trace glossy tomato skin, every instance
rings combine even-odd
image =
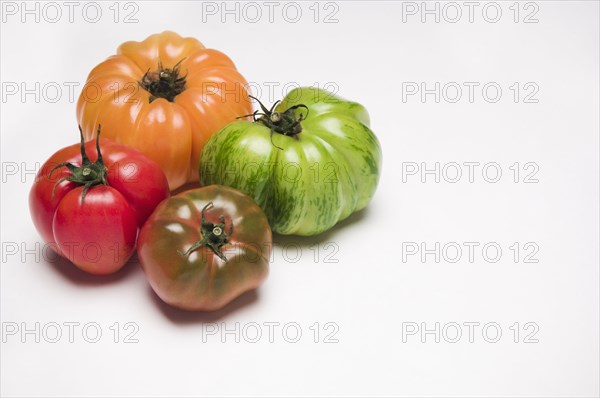
[[[178,188],[187,182],[199,181],[197,166],[202,148],[210,136],[228,123],[251,112],[251,104],[248,95],[246,81],[226,55],[216,50],[206,48],[195,38],[183,38],[172,31],[150,36],[141,42],[132,41],[124,43],[117,49],[117,53],[95,67],[90,73],[77,103],[77,117],[87,140],[95,136],[95,127],[100,122],[106,129],[106,138],[134,147],[158,163],[166,174],[171,190]],[[151,93],[139,84],[146,72],[157,70],[160,61],[163,68],[172,68],[180,62],[181,75],[185,77],[185,88],[171,100],[163,98],[153,99]]]
[[[293,137],[275,133],[271,139],[270,129],[259,122],[239,121],[230,124],[214,135],[204,147],[200,164],[201,184],[222,184],[238,189],[253,197],[266,213],[273,231],[281,234],[314,235],[327,230],[354,212],[365,208],[376,191],[381,169],[381,147],[376,137],[369,127],[369,117],[365,108],[358,103],[344,100],[324,90],[312,88],[299,88],[291,91],[275,109],[281,113],[291,107],[304,104],[309,110],[299,107],[294,111],[298,119],[302,113],[304,119],[300,123],[303,131]]]
[[[81,209],[72,205],[75,201],[75,191],[79,191],[81,200],[82,187],[72,182],[64,181],[56,185],[59,180],[72,174],[65,166],[52,171],[55,166],[67,162],[80,166],[82,162],[80,144],[65,147],[54,154],[43,164],[30,191],[29,200],[30,211],[34,225],[45,242],[58,253],[68,258],[76,265],[85,271],[97,274],[114,272],[125,264],[132,253],[130,232],[114,235],[123,237],[107,243],[101,239],[96,240],[106,244],[102,251],[104,257],[117,254],[116,259],[104,267],[100,267],[97,260],[95,265],[88,262],[78,263],[78,257],[69,258],[69,253],[73,252],[72,247],[78,242],[84,242],[87,237],[82,235],[75,241],[62,241],[68,245],[63,247],[56,239],[56,221],[57,209],[61,208],[61,236],[67,236],[65,229],[69,227],[82,230],[88,221],[88,217],[69,217],[65,216],[70,206],[75,211],[103,212],[110,207],[115,211],[122,209],[133,216],[137,230],[144,222],[156,206],[169,195],[168,183],[164,174],[158,165],[136,150],[101,138],[101,150],[107,171],[107,186],[93,186],[88,190]],[[127,224],[130,217],[125,215],[121,224],[114,224],[114,219],[105,218],[106,227],[131,231]],[[86,152],[91,161],[96,161],[98,156],[95,141],[85,142]],[[110,197],[114,199],[105,210],[106,200],[97,200],[97,195],[100,191],[106,197]],[[123,199],[128,205],[117,206]],[[91,243],[87,245],[90,251],[94,250]],[[94,227],[104,230],[98,223]],[[70,199],[65,204],[61,203],[66,199]],[[51,194],[56,184],[54,196]],[[69,234],[69,239],[76,237]],[[84,247],[81,243],[80,250]]]
[[[109,186],[100,185],[89,190],[83,202],[81,198],[83,187],[78,187],[65,194],[58,206],[53,220],[54,238],[63,256],[86,272],[99,275],[111,274],[119,270],[127,261],[134,252],[138,228],[135,209],[130,205],[125,197],[117,190]]]
[[[190,190],[173,196],[160,204],[140,231],[137,250],[140,263],[153,290],[166,303],[185,310],[202,311],[211,311],[219,309],[244,292],[258,287],[267,277],[272,243],[272,235],[266,216],[257,204],[247,195],[227,187],[213,185],[207,187]],[[210,222],[219,223],[219,216],[223,215],[227,231],[233,222],[233,231],[229,238],[229,243],[222,246],[222,253],[226,258],[226,262],[205,244],[188,255],[183,255],[196,242],[202,239],[201,226],[202,209],[210,203],[214,205],[206,210],[206,219]]]

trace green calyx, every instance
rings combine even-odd
[[[158,70],[153,72],[149,70],[143,75],[142,79],[138,82],[141,87],[150,93],[149,103],[150,103],[159,98],[163,98],[171,102],[173,102],[176,96],[183,92],[186,88],[186,76],[180,76],[180,67],[184,59],[182,59],[172,68],[163,68],[162,64],[159,60],[158,66]]]
[[[56,165],[49,173],[50,178],[55,170],[66,166],[72,175],[62,178],[54,185],[51,198],[54,199],[55,190],[58,185],[64,181],[69,181],[84,186],[81,199],[82,204],[89,188],[96,185],[108,185],[106,178],[107,176],[107,169],[104,164],[99,144],[99,139],[101,127],[99,124],[98,126],[96,142],[96,146],[98,157],[95,162],[91,162],[86,153],[84,138],[81,127],[79,127],[81,142],[81,150],[82,162],[80,167],[67,162]]]
[[[296,138],[302,131],[301,121],[306,119],[306,116],[302,114],[296,119],[295,110],[299,108],[305,108],[308,116],[308,108],[306,105],[302,104],[295,105],[282,112],[274,111],[275,107],[280,101],[275,102],[269,110],[256,98],[252,96],[248,96],[258,102],[263,112],[256,111],[251,114],[239,117],[238,119],[252,116],[254,121],[262,124],[270,129],[270,137],[272,145],[281,150],[283,149],[273,143],[273,134],[276,133],[286,136]]]
[[[185,253],[180,251],[179,252],[182,256],[187,256],[194,251],[204,245],[209,247],[216,255],[224,261],[227,261],[227,259],[220,249],[229,242],[229,238],[233,232],[233,223],[230,224],[229,231],[225,233],[225,221],[223,215],[219,216],[220,223],[217,224],[206,221],[205,214],[207,209],[213,206],[213,202],[209,202],[202,210],[201,215],[201,226],[200,230],[202,237],[202,239],[193,244]]]

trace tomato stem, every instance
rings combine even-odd
[[[180,71],[181,63],[186,59],[184,58],[175,64],[173,68],[164,68],[160,60],[159,62],[157,71],[151,72],[150,69],[146,72],[138,83],[141,87],[150,93],[149,103],[150,103],[159,98],[164,98],[170,102],[174,101],[175,97],[186,89],[186,76],[180,76]]]
[[[228,261],[226,257],[221,251],[221,247],[229,242],[229,238],[233,232],[233,223],[230,224],[229,231],[225,234],[225,222],[223,214],[219,216],[220,223],[216,224],[206,221],[205,213],[207,209],[213,206],[213,202],[210,202],[203,207],[201,214],[201,226],[200,230],[202,237],[202,239],[196,242],[185,252],[178,251],[181,256],[187,256],[194,251],[204,245],[208,246],[216,255],[224,261]]]
[[[80,168],[68,162],[60,163],[50,170],[49,178],[55,170],[63,167],[67,167],[71,174],[67,177],[61,178],[53,187],[51,198],[54,199],[55,191],[57,186],[64,181],[68,181],[73,182],[79,185],[84,185],[81,200],[82,204],[89,188],[98,184],[108,185],[106,178],[107,174],[107,169],[104,164],[100,148],[99,141],[101,125],[98,125],[96,141],[96,146],[98,157],[95,162],[91,162],[86,152],[84,137],[80,125],[79,129],[81,140],[81,152],[82,162]]]
[[[254,122],[260,123],[269,128],[270,130],[270,137],[272,145],[281,150],[284,149],[274,144],[273,139],[273,134],[276,133],[286,136],[296,138],[302,131],[301,121],[306,119],[309,110],[307,106],[303,104],[294,105],[282,112],[274,111],[275,107],[280,101],[275,102],[270,109],[267,109],[258,98],[252,96],[248,96],[257,101],[263,112],[259,112],[258,110],[251,114],[238,117],[238,119],[252,116]],[[304,108],[307,112],[306,116],[301,113],[297,119],[294,111],[299,108]]]

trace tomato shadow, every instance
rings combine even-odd
[[[259,297],[257,290],[255,289],[244,293],[222,308],[218,310],[209,312],[195,311],[188,311],[173,307],[162,301],[149,285],[146,293],[162,313],[172,322],[176,324],[194,324],[206,322],[214,322],[223,319],[241,308],[250,306],[256,303]]]
[[[135,255],[131,258],[125,266],[115,273],[108,275],[94,275],[84,272],[68,260],[66,258],[56,255],[56,258],[47,262],[53,269],[65,279],[70,282],[77,285],[94,286],[101,286],[119,281],[124,280],[134,274],[139,268]]]
[[[173,196],[186,191],[199,188],[203,188],[202,187],[199,183],[200,182],[187,182],[187,183],[180,187],[175,189],[176,190],[171,191],[170,195]]]
[[[344,220],[338,223],[332,228],[320,234],[312,236],[284,235],[273,233],[273,244],[276,246],[298,245],[302,247],[307,247],[328,242],[335,242],[335,238],[341,231],[349,229],[358,224],[364,219],[368,217],[369,207],[368,207],[354,213]]]

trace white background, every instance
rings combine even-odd
[[[7,396],[289,396],[317,395],[386,396],[599,396],[598,150],[599,138],[599,4],[594,1],[521,3],[516,24],[513,2],[497,2],[503,14],[495,24],[495,7],[478,2],[469,23],[469,8],[458,1],[463,17],[451,24],[457,10],[439,3],[440,23],[433,15],[409,14],[422,3],[380,2],[338,2],[331,6],[320,5],[316,24],[313,2],[298,3],[303,16],[293,24],[294,8],[282,15],[283,3],[277,5],[270,24],[267,6],[258,1],[263,17],[254,24],[255,9],[245,8],[221,21],[222,3],[216,1],[217,15],[206,15],[202,3],[154,1],[120,6],[116,24],[113,2],[99,3],[103,15],[96,24],[84,20],[81,2],[69,23],[68,8],[59,1],[63,16],[54,24],[55,10],[40,8],[40,20],[22,13],[20,1],[17,15],[3,12],[0,48],[3,91],[1,117],[2,192],[1,345],[1,394]],[[74,104],[89,71],[127,40],[139,40],[166,29],[199,39],[207,46],[226,52],[260,92],[254,92],[269,103],[285,95],[284,84],[337,87],[339,95],[365,104],[384,151],[381,183],[368,209],[315,238],[277,237],[270,277],[262,287],[214,314],[190,314],[167,308],[153,295],[137,262],[109,278],[89,277],[65,262],[46,257],[29,215],[27,196],[34,178],[30,171],[60,148],[78,141]],[[479,162],[470,184],[465,165],[461,180],[453,184],[454,168],[436,184],[434,175],[402,175],[410,161],[429,168],[450,163]],[[453,252],[442,253],[438,264],[432,254],[406,256],[411,243],[425,243],[428,249],[454,242],[464,247],[461,259],[452,264]],[[432,88],[454,82],[463,87],[462,97],[454,104],[455,91],[442,92],[437,104],[433,94],[402,97],[403,89],[414,83]],[[7,95],[7,83],[33,87],[40,82],[39,103],[33,95]],[[482,167],[495,161],[503,173],[498,183],[485,182]],[[98,343],[88,343],[81,327],[96,322],[103,332]],[[502,87],[502,94],[497,103],[482,95],[481,87],[491,81]],[[503,251],[495,264],[483,257],[481,247],[494,241]],[[403,333],[412,325],[434,329],[439,322],[440,336]],[[296,333],[281,334],[284,324],[298,323],[303,335],[297,343],[288,342]],[[124,343],[127,322],[137,324],[136,343]],[[524,183],[527,162],[535,163],[537,183]],[[484,325],[496,322],[503,331],[498,342],[491,343],[496,330],[481,333]],[[52,321],[61,325],[62,338],[53,344]],[[55,103],[56,91],[43,91],[48,82],[64,87]],[[536,263],[525,263],[524,256],[537,244]],[[252,321],[262,326],[262,339],[251,344],[255,331]],[[465,322],[479,322],[470,343]],[[452,322],[460,324],[463,335],[457,343],[450,343],[456,332]],[[464,242],[478,242],[472,262]],[[464,82],[478,83],[471,102]],[[66,322],[79,322],[70,343]],[[270,343],[266,322],[279,322]],[[237,328],[241,329],[239,342],[222,330]],[[522,170],[516,183],[510,166],[517,162]],[[337,324],[336,343],[323,342]],[[520,243],[520,260],[515,263],[513,242]],[[65,82],[77,83],[72,100]],[[323,23],[326,15],[335,11],[335,23]],[[117,343],[111,327],[116,321],[120,330]],[[131,11],[138,23],[122,23]],[[518,343],[510,326],[519,322]],[[319,322],[318,343],[310,327]],[[300,244],[301,256],[297,262],[290,262]],[[39,322],[40,333],[25,334]],[[540,89],[528,100],[523,99],[533,88]],[[522,23],[528,14],[538,23]],[[514,82],[519,82],[519,100],[515,96]],[[16,325],[19,329],[15,335],[6,332]]]

